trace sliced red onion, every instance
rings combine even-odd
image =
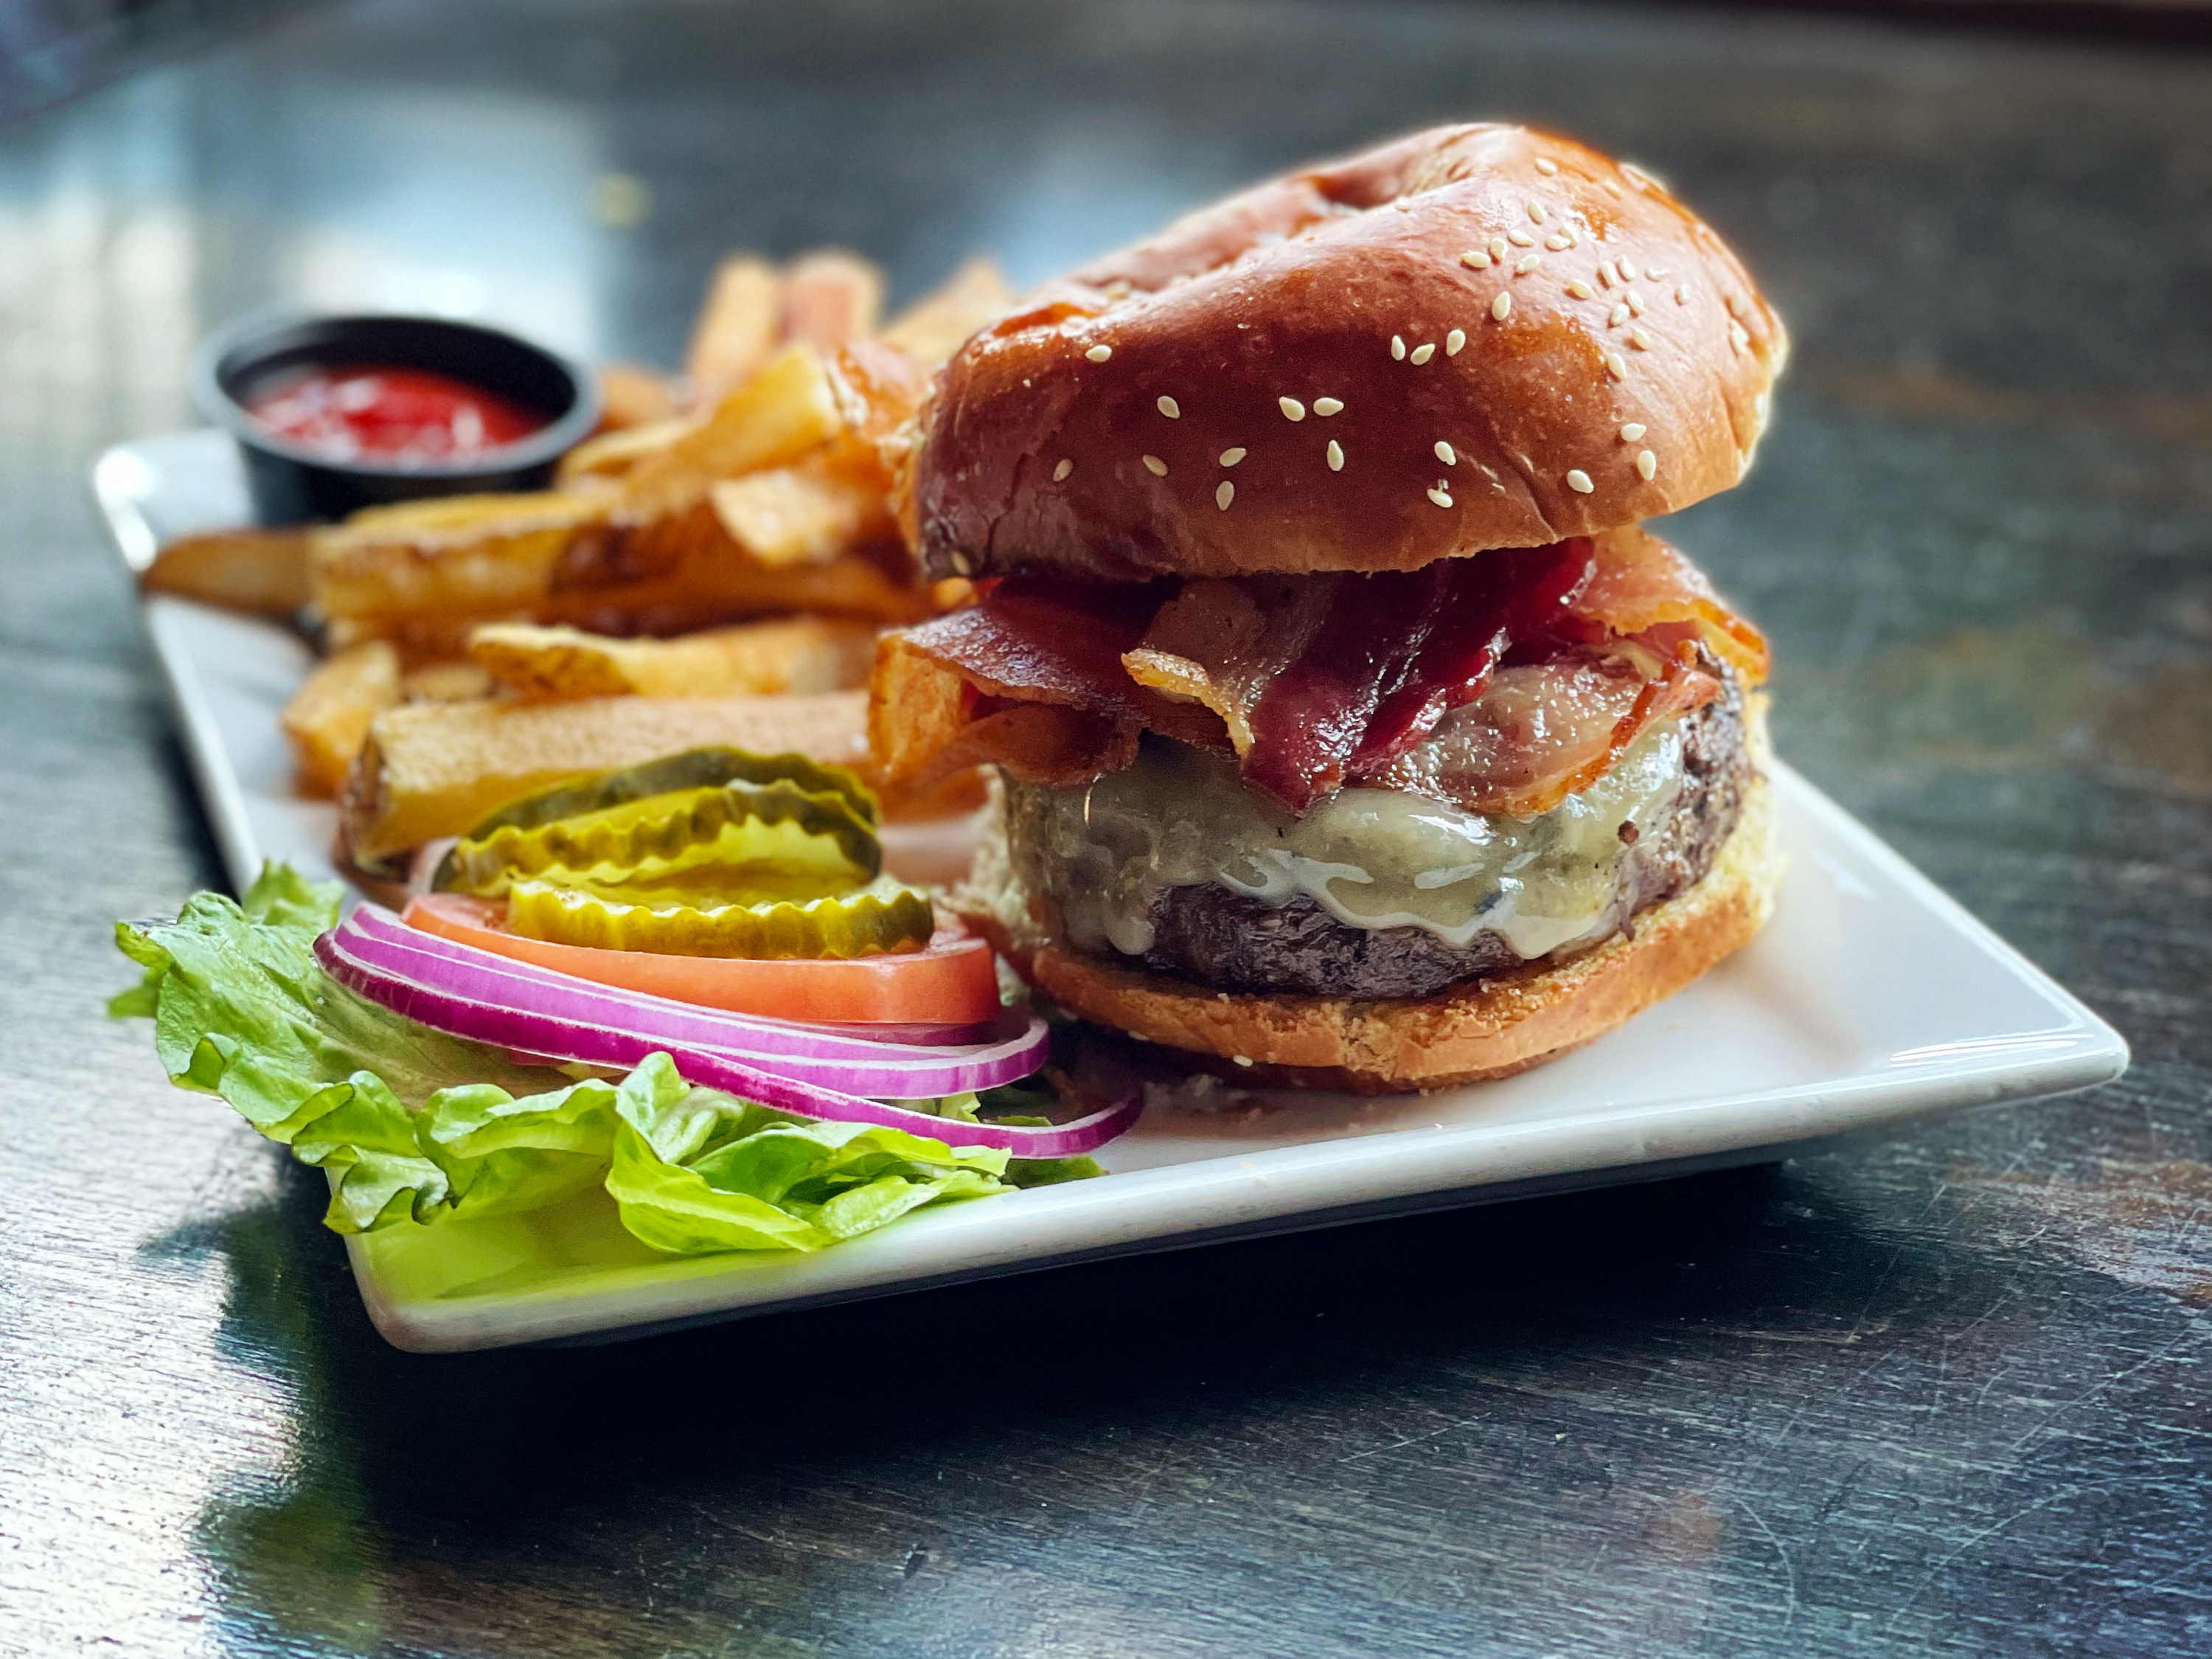
[[[453,987],[451,961],[423,952],[410,964],[416,973],[399,971],[389,963],[404,959],[403,951],[343,927],[320,936],[316,944],[318,959],[332,977],[374,1002],[433,1029],[529,1054],[609,1067],[633,1067],[653,1052],[667,1052],[688,1081],[726,1091],[773,1109],[820,1119],[878,1124],[964,1146],[1002,1148],[1030,1158],[1073,1156],[1094,1150],[1130,1127],[1141,1111],[1141,1094],[1133,1090],[1103,1109],[1065,1124],[1040,1127],[957,1122],[824,1085],[825,1069],[849,1075],[854,1068],[786,1056],[772,1057],[671,1038],[658,1029],[605,1023],[583,1005],[595,1000],[574,980],[553,988],[512,975],[498,999],[479,998]],[[991,1085],[915,1087],[919,1067],[882,1092],[911,1098]],[[383,964],[363,959],[363,952],[388,958]],[[895,1056],[912,1061],[914,1052],[892,1049]],[[1036,1069],[1034,1057],[1013,1076]]]
[[[679,1042],[835,1090],[861,1095],[916,1098],[992,1087],[1028,1076],[1043,1061],[1048,1041],[1042,1022],[1030,1016],[1018,1034],[996,1042],[957,1048],[924,1048],[828,1036],[663,999],[615,990],[571,976],[521,973],[509,958],[464,945],[465,958],[424,946],[421,932],[398,926],[399,938],[349,919],[329,936],[361,969],[483,1004],[488,1011],[549,1013],[564,1021],[632,1035],[653,1042]],[[535,1052],[529,1043],[487,1038],[513,1050]]]
[[[718,1047],[811,1059],[884,1060],[886,1045],[919,1057],[971,1060],[985,1048],[994,1049],[1015,1031],[1042,1048],[1032,1019],[1010,1016],[993,1024],[892,1028],[941,1039],[931,1044],[904,1036],[883,1036],[875,1026],[861,1023],[844,1027],[808,1024],[708,1006],[595,981],[410,926],[387,909],[363,902],[338,925],[341,934],[473,968],[562,994],[586,992],[684,1039]]]

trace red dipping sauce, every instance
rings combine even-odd
[[[436,372],[397,367],[343,365],[319,367],[279,379],[244,400],[249,414],[271,435],[335,461],[362,460],[405,466],[465,459],[519,441],[549,424],[544,416],[516,402]]]

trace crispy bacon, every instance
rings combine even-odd
[[[1538,549],[1496,550],[1409,572],[1101,585],[1028,576],[984,585],[976,606],[886,637],[878,659],[873,735],[878,757],[893,780],[941,775],[953,767],[994,762],[1030,781],[1062,787],[1127,763],[1143,730],[1237,755],[1246,779],[1299,811],[1346,781],[1378,783],[1484,811],[1539,813],[1602,775],[1644,729],[1717,696],[1716,657],[1753,682],[1765,672],[1765,641],[1719,601],[1700,574],[1665,544],[1634,530]]]
[[[1436,732],[1363,781],[1449,802],[1469,811],[1534,817],[1598,781],[1648,726],[1708,702],[1721,691],[1720,682],[1685,659],[1668,663],[1657,678],[1647,679],[1620,662],[1575,657],[1499,669],[1480,696],[1447,716]]]
[[[1593,580],[1576,602],[1575,611],[1622,637],[1642,636],[1671,659],[1681,641],[1694,639],[1735,668],[1749,684],[1764,681],[1770,664],[1768,647],[1759,630],[1727,608],[1703,573],[1672,545],[1633,526],[1596,538],[1597,565]]]

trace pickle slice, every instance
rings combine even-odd
[[[873,827],[880,817],[874,793],[848,769],[821,764],[797,753],[765,756],[729,746],[709,746],[686,750],[629,768],[585,776],[511,804],[475,824],[464,842],[483,841],[502,828],[527,829],[659,794],[722,786],[735,781],[767,785],[787,781],[807,793],[842,796],[861,823]],[[451,854],[440,866],[434,884],[442,890],[450,887]]]
[[[842,793],[809,792],[790,780],[757,784],[733,780],[721,785],[660,793],[529,827],[507,825],[459,843],[440,868],[440,888],[498,897],[517,877],[534,877],[561,884],[658,884],[681,878],[686,890],[710,898],[765,896],[747,889],[773,888],[812,894],[866,884],[880,870],[880,843]]]
[[[531,878],[514,879],[507,892],[507,927],[516,933],[545,941],[596,948],[706,957],[777,958],[853,957],[919,949],[927,945],[933,931],[933,910],[927,897],[885,877],[843,894],[799,902],[661,905],[629,902],[626,890],[561,885]]]

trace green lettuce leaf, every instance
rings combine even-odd
[[[157,1053],[179,1085],[220,1095],[261,1132],[332,1177],[326,1224],[341,1233],[535,1209],[604,1183],[630,1231],[654,1248],[675,1253],[815,1249],[877,1229],[919,1207],[1097,1172],[1091,1159],[1027,1160],[884,1127],[806,1120],[685,1083],[667,1054],[653,1055],[619,1084],[590,1078],[548,1091],[549,1068],[518,1066],[495,1048],[441,1036],[350,993],[323,973],[313,957],[313,939],[337,921],[340,890],[271,865],[238,903],[212,892],[194,896],[174,923],[118,927],[118,946],[145,971],[141,983],[112,1000],[111,1013],[155,1019]],[[976,1096],[908,1103],[957,1124],[977,1121]]]
[[[606,1183],[628,1230],[653,1248],[680,1254],[738,1249],[811,1250],[874,1230],[924,1205],[1005,1190],[1006,1152],[976,1147],[959,1148],[891,1127],[796,1119],[717,1091],[685,1085],[667,1055],[653,1055],[626,1079],[617,1092],[618,1127]]]

